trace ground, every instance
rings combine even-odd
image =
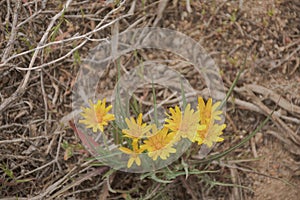
[[[0,151],[0,197],[6,199],[279,199],[297,200],[300,193],[300,56],[300,3],[292,0],[241,1],[217,0],[210,1],[180,0],[158,1],[160,0],[96,1],[54,1],[0,0]],[[135,28],[142,28],[150,26],[166,28],[179,31],[199,42],[216,63],[227,91],[242,68],[243,70],[235,88],[226,105],[226,128],[224,134],[224,141],[217,144],[209,155],[216,155],[236,145],[254,131],[273,110],[276,110],[263,128],[249,141],[217,160],[206,163],[197,154],[197,147],[191,146],[191,153],[184,154],[181,159],[154,176],[127,173],[113,170],[93,159],[92,155],[83,147],[82,142],[69,124],[72,119],[72,94],[78,73],[89,51],[102,39],[109,39],[112,34]],[[179,58],[169,52],[141,50],[136,53],[126,55],[121,58],[122,68],[129,70],[142,60],[146,62],[152,59],[175,60],[169,65],[186,77],[197,91],[203,90],[200,80],[190,65],[177,62]],[[100,96],[111,96],[117,77],[117,70],[110,66],[99,83]],[[169,180],[170,172],[184,171],[183,163],[187,164],[189,170],[211,170],[217,173],[181,175]],[[135,94],[142,96],[141,104],[145,109],[149,109],[151,87],[138,89]],[[156,85],[158,101],[166,99],[171,92]]]

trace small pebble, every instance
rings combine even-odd
[[[256,144],[261,144],[263,141],[263,134],[260,132],[258,132],[257,134],[256,132],[255,139]]]

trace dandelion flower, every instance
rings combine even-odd
[[[223,132],[226,126],[225,124],[220,125],[215,123],[215,120],[221,120],[220,114],[221,116],[222,112],[222,111],[218,109],[221,103],[222,102],[217,102],[214,104],[212,104],[212,100],[210,97],[206,104],[205,103],[202,97],[198,97],[198,108],[200,119],[200,127],[198,128],[196,138],[195,136],[194,141],[198,142],[199,145],[204,144],[205,144],[209,147],[211,147],[214,141],[215,142],[220,142],[224,140],[223,138],[219,137]]]
[[[176,132],[177,131],[179,130],[182,120],[182,114],[180,108],[177,106],[175,106],[175,109],[171,108],[169,109],[170,113],[170,115],[167,114],[169,118],[164,121],[167,123],[169,123],[164,126],[167,127],[171,130]]]
[[[223,130],[226,128],[226,124],[222,124],[222,125],[211,123],[211,124],[207,126],[203,129],[199,129],[197,132],[197,134],[194,140],[196,143],[197,141],[199,145],[204,144],[205,144],[209,147],[211,147],[214,142],[220,142],[224,140],[223,138],[219,137],[219,136],[223,134]]]
[[[140,154],[145,150],[140,148],[139,148],[137,143],[135,142],[132,143],[133,150],[130,149],[125,147],[119,147],[119,150],[126,154],[130,155],[130,157],[127,164],[127,168],[130,168],[134,162],[135,162],[137,166],[140,166],[141,164],[141,159],[139,158],[139,154]]]
[[[193,141],[195,136],[198,129],[201,128],[199,124],[199,111],[195,112],[193,111],[195,110],[191,109],[190,104],[188,104],[185,109],[183,115],[178,106],[174,107],[176,109],[170,108],[170,113],[169,118],[165,120],[165,122],[169,123],[164,126],[168,128],[172,131],[176,133],[177,137],[187,138],[191,141]]]
[[[91,108],[86,108],[82,107],[83,112],[81,114],[84,118],[83,120],[79,120],[79,123],[85,124],[87,128],[92,128],[93,132],[97,132],[98,129],[103,132],[104,130],[104,126],[108,125],[108,122],[114,120],[115,118],[113,114],[108,114],[112,107],[112,105],[106,107],[106,100],[105,97],[102,101],[100,100],[99,99],[95,105],[91,100],[89,101],[90,107]]]
[[[130,119],[130,121],[127,117],[125,120],[128,127],[128,129],[123,129],[122,132],[125,136],[126,137],[131,138],[135,140],[137,140],[143,137],[147,134],[148,134],[151,128],[151,126],[146,124],[147,123],[142,123],[142,113],[140,113],[136,121],[132,116]]]
[[[153,135],[148,138],[140,148],[144,149],[148,151],[148,156],[152,158],[155,161],[159,157],[164,160],[165,160],[169,157],[170,153],[175,153],[177,149],[172,148],[174,136],[175,136],[175,132],[170,133],[168,134],[169,129],[166,127],[162,128],[164,129],[158,130],[156,128],[154,125],[153,130]]]
[[[198,100],[198,109],[200,116],[200,123],[208,125],[213,120],[221,120],[221,118],[219,115],[223,114],[221,110],[218,110],[219,105],[220,107],[221,102],[216,102],[216,103],[212,105],[212,100],[210,97],[205,105],[205,103],[202,97],[199,97]]]

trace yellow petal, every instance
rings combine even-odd
[[[119,150],[126,154],[132,154],[133,152],[133,151],[125,147],[119,147]]]
[[[140,113],[138,117],[137,122],[138,125],[142,125],[142,113]]]
[[[139,166],[141,165],[141,161],[139,157],[137,156],[135,159],[136,164]]]
[[[130,157],[127,164],[127,168],[130,168],[132,165],[135,159],[132,157]]]
[[[212,107],[212,111],[213,111],[217,110],[221,103],[220,101],[216,102]]]

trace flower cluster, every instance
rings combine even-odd
[[[123,144],[118,149],[129,156],[127,167],[130,168],[134,163],[139,167],[141,164],[140,154],[145,153],[152,159],[155,161],[159,158],[165,160],[169,157],[171,153],[176,153],[176,149],[174,147],[180,140],[185,138],[200,145],[204,144],[211,148],[214,142],[220,142],[225,140],[219,136],[222,135],[226,125],[215,123],[221,119],[220,101],[213,104],[211,98],[205,103],[202,97],[198,97],[198,104],[196,112],[191,107],[189,103],[183,111],[177,106],[174,108],[170,108],[166,118],[165,123],[162,129],[158,129],[154,124],[143,123],[143,116],[141,112],[136,119],[132,117],[124,119],[127,125],[127,129],[119,130],[123,137],[123,138],[127,138]],[[95,132],[99,129],[102,133],[104,130],[104,126],[108,125],[108,122],[115,119],[114,115],[108,113],[112,106],[106,107],[106,101],[105,99],[94,104],[90,100],[90,108],[82,108],[83,112],[82,115],[84,119],[78,122],[85,124],[87,128],[92,128],[93,132]]]

